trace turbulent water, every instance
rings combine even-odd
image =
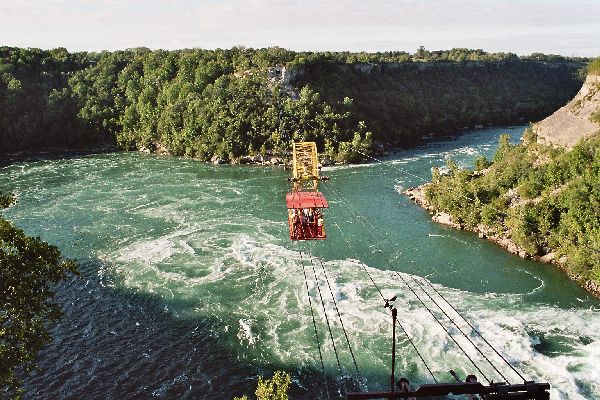
[[[406,376],[415,384],[434,381],[411,344],[415,346],[437,380],[451,381],[450,370],[498,381],[503,377],[517,384],[521,380],[475,332],[476,328],[525,378],[551,382],[553,399],[600,399],[600,304],[551,266],[522,260],[469,233],[453,231],[430,221],[429,215],[399,193],[402,189],[422,183],[430,177],[430,169],[450,157],[467,167],[479,154],[492,155],[500,133],[510,133],[516,141],[524,127],[472,131],[458,138],[399,153],[372,164],[324,168],[331,179],[322,189],[331,204],[326,216],[327,241],[294,243],[288,237],[284,199],[287,188],[286,172],[275,167],[213,166],[186,159],[122,153],[20,163],[0,170],[2,186],[17,193],[18,203],[3,214],[27,232],[57,245],[67,257],[79,259],[82,274],[58,288],[58,297],[66,312],[62,323],[53,328],[54,341],[42,355],[39,372],[27,381],[28,399],[155,398],[223,398],[254,392],[257,377],[281,368],[293,373],[292,398],[325,398],[327,389],[333,399],[352,386],[358,369],[368,390],[384,388],[389,379],[391,321],[378,290],[387,298],[395,295],[403,332],[399,330],[397,376]],[[327,379],[325,385],[313,325],[314,315]],[[446,298],[474,325],[470,328],[435,292]],[[434,302],[460,326],[454,326]],[[341,322],[353,351],[349,352]],[[420,302],[431,309],[441,326]],[[477,367],[460,351],[461,346]]]

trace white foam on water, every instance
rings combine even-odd
[[[462,243],[468,245],[469,247],[473,244],[463,240],[462,240],[453,235],[449,235],[435,234],[428,233],[429,238],[430,237],[439,238],[448,239]]]
[[[394,186],[394,190],[398,193],[402,195],[405,189],[404,185],[404,181],[398,180],[396,184]]]
[[[308,366],[320,369],[302,264],[307,274],[310,297],[318,329],[327,371],[333,376],[338,375],[333,349],[328,337],[326,315],[332,327],[343,368],[352,371],[352,360],[345,346],[340,324],[320,263],[316,260],[317,284],[306,252],[300,256],[297,245],[280,246],[281,240],[273,236],[273,225],[284,228],[286,223],[257,218],[229,206],[240,202],[232,189],[240,186],[214,183],[223,187],[222,196],[211,193],[212,183],[204,183],[198,197],[179,198],[175,195],[142,197],[139,187],[113,189],[107,210],[119,209],[119,201],[136,195],[138,207],[123,207],[127,212],[122,228],[131,224],[134,235],[112,241],[103,258],[122,278],[125,286],[162,296],[167,303],[180,304],[179,315],[210,317],[223,325],[217,331],[232,349],[250,362],[271,362],[297,367]],[[526,295],[490,293],[480,294],[433,285],[459,309],[488,340],[528,378],[552,383],[552,399],[600,399],[600,314],[599,310],[579,308],[562,309],[555,305],[524,303]],[[323,261],[329,281],[359,366],[367,375],[379,377],[387,373],[389,362],[390,317],[360,263],[349,258]],[[448,369],[477,373],[442,329],[392,272],[366,267],[387,298],[398,294],[399,320],[437,377],[446,376]],[[41,163],[34,167],[8,174],[17,177],[17,189],[31,197],[39,183],[39,198],[44,199],[44,181],[64,174],[58,163]],[[429,381],[428,374],[406,338],[399,334],[398,371],[418,371],[420,381]],[[454,336],[487,375],[498,381],[497,375],[456,328],[450,328]],[[72,203],[83,207],[90,198],[67,194],[45,210],[59,216]],[[498,366],[502,363],[464,322],[461,327]],[[87,221],[77,228],[91,234],[103,231]],[[89,180],[70,183],[68,193],[79,193],[76,188],[89,184]],[[440,319],[446,318],[425,296],[424,301]],[[106,168],[120,167],[120,163],[103,160],[92,169],[107,164]],[[113,285],[104,270],[100,270],[101,284]],[[432,159],[448,152],[437,152],[415,157]],[[518,379],[507,367],[501,370],[515,383]],[[324,315],[317,287],[321,287],[325,308]],[[137,218],[157,220],[156,224],[140,223]],[[160,185],[161,193],[169,191],[173,185]],[[131,172],[133,179],[140,179],[141,170]],[[451,309],[441,303],[445,311],[458,320]],[[402,274],[407,281],[412,282],[412,275]],[[333,168],[362,168],[375,164],[359,166]],[[468,155],[474,150],[465,148],[462,153]],[[157,231],[139,229],[149,226]]]
[[[536,292],[540,290],[545,286],[545,282],[540,278],[536,276],[530,272],[525,270],[521,268],[518,269],[518,270],[528,275],[529,275],[540,282],[540,284],[535,288],[526,294],[529,295],[533,294]]]
[[[322,170],[324,172],[340,170],[347,170],[357,168],[368,168],[373,167],[377,165],[376,163],[363,163],[361,164],[344,164],[329,166],[323,167]]]
[[[151,205],[153,205],[157,203],[156,201],[152,201],[152,202],[145,203],[128,209],[127,212],[135,211],[139,209],[147,207]]]
[[[252,330],[251,325],[253,321],[248,319],[239,319],[239,330],[237,336],[240,340],[242,345],[245,341],[250,347],[255,343],[255,339]]]
[[[156,269],[151,287],[139,281],[148,278],[142,274],[126,283],[162,293],[161,287],[171,289],[175,299],[201,299],[192,312],[217,316],[228,315],[237,322],[236,337],[238,350],[249,359],[274,361],[292,365],[318,367],[313,325],[302,265],[308,277],[308,285],[327,370],[334,375],[338,374],[333,349],[327,329],[327,314],[344,368],[352,373],[352,360],[345,346],[339,320],[319,259],[313,258],[317,275],[316,282],[308,253],[301,253],[242,234],[232,234],[216,256],[205,259],[210,263],[203,277],[191,277],[170,271],[161,271],[161,264],[183,253],[193,261],[197,256],[168,242],[194,231],[180,231],[130,249],[119,260],[125,263],[143,262]],[[521,303],[522,295],[488,293],[484,295],[433,285],[437,290],[444,294],[500,352],[528,378],[551,382],[553,398],[582,399],[600,391],[600,315],[596,310],[564,309],[543,305]],[[327,260],[323,264],[359,366],[375,375],[388,366],[390,322],[381,300],[358,260]],[[399,321],[430,366],[435,376],[445,376],[450,368],[467,373],[478,373],[443,330],[393,272],[366,267],[385,297],[398,296]],[[501,378],[459,331],[449,323],[428,297],[421,294],[423,299],[487,376],[497,382]],[[520,379],[498,357],[450,308],[437,298],[442,307],[513,383]],[[399,370],[418,370],[423,380],[428,381],[427,372],[407,339],[399,334]],[[550,343],[559,341],[568,347],[557,354],[536,350],[540,341]],[[421,293],[412,275],[402,274],[417,293]],[[317,286],[321,289],[325,307],[324,313]],[[125,274],[131,273],[130,268],[121,270]]]
[[[192,227],[190,228],[177,230],[173,232],[155,239],[150,239],[137,242],[120,250],[120,253],[115,261],[119,263],[138,262],[148,265],[159,263],[173,256],[177,249],[183,247],[176,244],[183,242],[179,238],[202,230],[198,227]],[[184,249],[189,252],[189,245]]]
[[[466,146],[456,150],[455,152],[459,154],[475,155],[480,153],[480,148],[478,148],[470,146]]]

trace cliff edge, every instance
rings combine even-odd
[[[572,148],[579,140],[588,138],[600,131],[600,115],[597,114],[600,109],[600,74],[588,75],[588,76],[579,92],[570,102],[543,120],[534,124],[533,129],[537,135],[538,143],[542,144]]]

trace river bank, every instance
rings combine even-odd
[[[494,243],[507,251],[524,259],[528,259],[554,265],[560,268],[570,279],[575,281],[583,288],[595,296],[600,297],[600,285],[595,282],[587,280],[582,280],[580,276],[569,271],[567,266],[568,260],[567,256],[558,257],[552,251],[540,256],[536,255],[532,256],[528,254],[526,250],[516,244],[511,238],[510,230],[499,232],[483,224],[479,224],[473,227],[457,223],[453,221],[452,217],[449,213],[437,210],[427,199],[426,192],[429,182],[425,184],[407,189],[403,193],[411,199],[415,203],[429,212],[433,221],[446,226],[459,230],[463,230],[477,233],[480,239],[485,239]]]

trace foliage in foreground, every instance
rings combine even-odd
[[[67,277],[70,273],[77,273],[76,264],[72,261],[62,259],[59,250],[36,237],[27,237],[22,230],[15,227],[0,216],[0,392],[0,397],[18,398],[22,395],[21,380],[33,371],[38,353],[51,339],[48,329],[49,324],[58,320],[61,315],[61,310],[53,300],[54,295],[53,286]],[[13,201],[11,196],[0,194],[0,203],[4,209]]]
[[[271,379],[264,380],[260,376],[255,393],[257,400],[288,400],[287,391],[292,379],[288,373],[280,371],[276,371]],[[244,396],[234,398],[234,400],[249,400],[245,394]]]
[[[541,256],[552,252],[558,257],[566,256],[566,269],[584,281],[600,282],[600,134],[579,143],[570,151],[543,146],[537,143],[534,133],[530,129],[525,132],[522,144],[510,144],[506,135],[501,137],[500,146],[494,157],[492,165],[488,167],[486,160],[478,159],[475,171],[459,169],[453,162],[449,162],[449,175],[441,175],[438,170],[433,170],[433,181],[427,190],[427,198],[435,208],[450,213],[454,221],[471,229],[480,224],[495,233],[507,235],[530,256]]]

